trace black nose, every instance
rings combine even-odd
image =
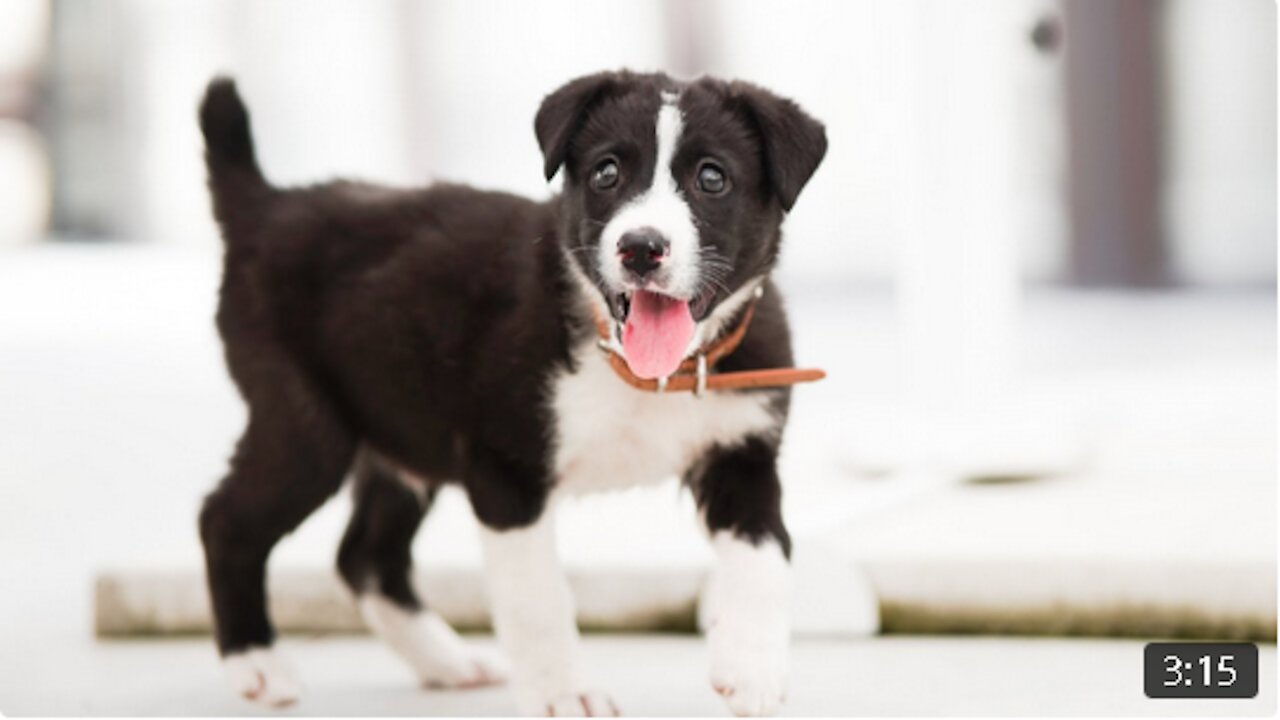
[[[669,242],[653,228],[642,228],[623,234],[618,243],[618,252],[623,266],[642,280],[656,270],[669,250]]]

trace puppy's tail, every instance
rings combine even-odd
[[[205,144],[205,157],[215,216],[229,239],[242,234],[239,224],[254,222],[265,199],[272,189],[263,175],[257,162],[250,126],[249,114],[231,78],[217,77],[208,86],[199,110],[199,121]]]

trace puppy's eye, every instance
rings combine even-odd
[[[607,190],[612,188],[619,182],[620,172],[617,162],[612,159],[606,159],[596,166],[590,178],[590,183],[593,189],[598,190]]]
[[[698,169],[697,182],[698,189],[702,192],[709,195],[720,195],[727,191],[729,185],[728,180],[723,170],[718,166],[712,163],[705,163]]]

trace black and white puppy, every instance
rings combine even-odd
[[[736,324],[757,288],[764,290],[742,344],[717,367],[720,372],[792,366],[787,320],[769,276],[779,252],[781,223],[826,152],[824,127],[793,103],[750,84],[705,78],[686,83],[662,75],[609,72],[576,79],[545,98],[534,123],[547,177],[563,174],[563,192],[545,203],[446,183],[407,191],[344,181],[284,190],[269,185],[257,165],[247,111],[230,80],[214,80],[200,109],[214,210],[225,239],[225,268],[217,319],[231,375],[249,407],[249,417],[225,478],[207,498],[199,519],[220,652],[237,692],[270,705],[295,701],[300,686],[273,649],[263,581],[270,549],[354,475],[355,511],[339,550],[338,567],[369,625],[430,685],[457,687],[503,681],[506,663],[470,648],[415,592],[410,582],[411,541],[441,483],[460,483],[480,523],[494,627],[508,658],[519,709],[532,714],[613,714],[617,710],[577,663],[574,605],[556,557],[552,518],[558,497],[684,477],[696,498],[717,557],[704,602],[711,653],[711,684],[740,715],[775,712],[786,692],[789,537],[782,521],[776,459],[790,400],[787,389],[662,394],[637,390],[618,378],[598,349],[594,317],[606,318],[629,366],[640,377],[668,376],[682,359]]]

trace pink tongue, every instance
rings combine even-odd
[[[630,310],[622,335],[622,343],[628,365],[637,376],[644,378],[657,378],[671,375],[678,367],[694,333],[695,327],[687,302],[646,291],[636,291],[632,297]]]

